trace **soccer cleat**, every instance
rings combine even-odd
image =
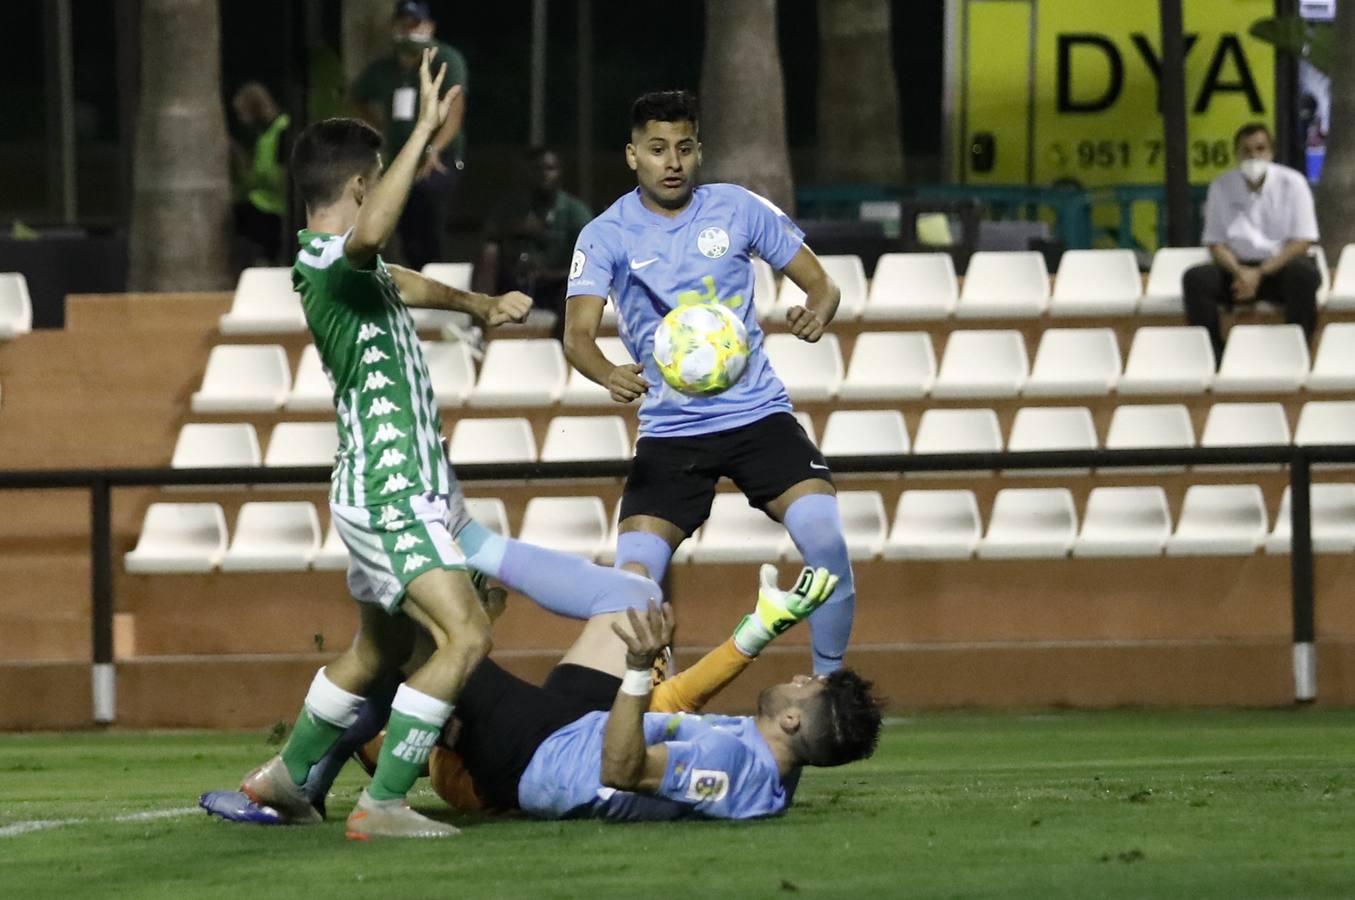
[[[269,807],[277,813],[285,824],[316,824],[323,821],[323,817],[310,802],[301,786],[294,784],[280,754],[252,772],[242,782],[240,790],[257,805]]]
[[[348,819],[346,827],[346,837],[350,840],[366,841],[375,838],[440,838],[454,836],[461,832],[453,826],[433,820],[411,809],[403,798],[382,801],[373,799],[365,788]]]
[[[200,796],[198,805],[210,815],[232,822],[262,825],[281,825],[287,823],[273,807],[257,804],[241,791],[209,791]]]

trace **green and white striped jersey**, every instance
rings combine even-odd
[[[440,439],[441,425],[430,379],[412,319],[384,262],[377,256],[371,270],[353,269],[343,252],[345,237],[303,230],[299,234],[300,249],[292,272],[293,286],[301,297],[306,319],[334,393],[340,443],[332,476],[331,501],[349,506],[375,507],[422,492],[449,493],[449,478]]]

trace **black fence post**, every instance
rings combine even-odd
[[[112,723],[116,716],[116,681],[113,660],[113,603],[111,545],[111,486],[105,477],[95,477],[90,484],[91,504],[91,543],[92,647],[93,662],[91,676],[94,722],[102,724]]]
[[[1297,451],[1290,466],[1291,509],[1291,579],[1293,634],[1293,656],[1295,701],[1310,702],[1316,698],[1316,680],[1313,554],[1311,527],[1311,462],[1307,455]]]

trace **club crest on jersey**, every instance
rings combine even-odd
[[[730,250],[730,239],[728,234],[724,229],[717,226],[713,226],[703,229],[697,236],[697,246],[700,252],[705,256],[712,259],[718,259],[722,257]]]

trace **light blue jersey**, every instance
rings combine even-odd
[[[577,239],[566,296],[596,295],[616,302],[620,335],[651,385],[639,410],[641,437],[691,436],[738,428],[777,412],[791,412],[789,397],[763,352],[763,332],[758,324],[753,299],[755,277],[750,258],[758,255],[778,271],[784,268],[803,245],[804,234],[774,203],[731,183],[697,186],[689,204],[677,217],[664,217],[643,206],[638,189],[624,196],[584,228]],[[688,396],[672,389],[663,379],[652,354],[654,334],[666,313],[681,303],[720,302],[741,318],[748,332],[750,355],[745,375],[727,391],[713,396]]]
[[[524,811],[539,818],[598,818],[618,820],[665,820],[693,817],[747,819],[781,814],[790,803],[798,780],[798,769],[783,783],[774,757],[752,718],[655,713],[644,714],[645,744],[666,743],[668,760],[662,784],[655,794],[642,794],[605,788],[600,780],[603,741],[608,712],[593,712],[556,731],[540,745],[519,782],[519,804]]]

